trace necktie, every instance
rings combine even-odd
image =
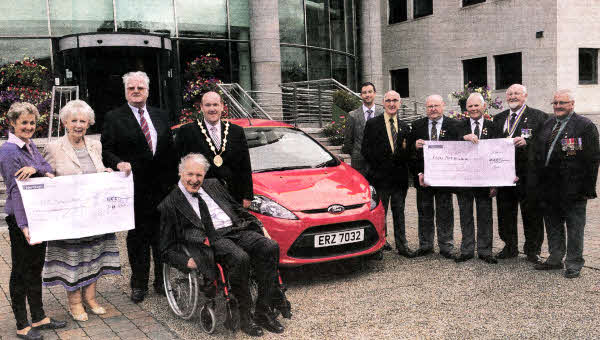
[[[476,127],[475,125],[474,134],[479,138],[480,136],[480,132],[479,121],[475,121]]]
[[[144,111],[143,109],[139,109],[140,119],[140,125],[143,133],[150,149],[152,152],[152,141],[148,125],[146,120],[144,116]]]
[[[511,120],[510,118],[508,130],[510,131],[510,129],[514,126],[516,118],[516,113],[512,113],[511,116]]]
[[[212,125],[211,130],[211,134],[213,139],[215,143],[216,150],[219,150],[221,146],[221,139],[216,127]]]
[[[395,149],[396,144],[398,136],[398,133],[394,124],[394,118],[391,118],[389,119],[392,136],[392,141]]]
[[[431,133],[430,140],[435,141],[437,141],[438,140],[436,124],[437,124],[437,121],[432,121]]]
[[[547,141],[548,148],[549,147],[550,147],[554,141],[557,136],[562,124],[562,122],[557,122],[551,133],[550,137]]]
[[[366,111],[366,116],[365,121],[366,121],[372,118],[372,116],[371,116],[373,111],[369,109],[369,110]]]
[[[205,227],[209,240],[213,240],[215,233],[215,229],[209,212],[208,207],[203,199],[199,193],[195,193],[191,195],[197,199],[202,222]]]

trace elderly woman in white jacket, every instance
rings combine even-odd
[[[111,233],[102,235],[66,240],[52,241],[48,243],[43,273],[43,286],[63,285],[67,292],[69,307],[69,312],[73,319],[79,321],[86,321],[88,317],[85,307],[94,314],[102,314],[106,313],[105,309],[97,303],[95,296],[97,280],[104,274],[120,274],[120,259],[115,234]],[[74,100],[69,102],[61,109],[59,117],[66,130],[66,135],[48,144],[45,149],[44,156],[55,172],[56,176],[87,174],[113,170],[104,166],[102,160],[102,145],[99,141],[85,136],[87,130],[95,121],[94,112],[88,104],[81,100]]]

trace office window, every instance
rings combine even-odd
[[[598,49],[580,48],[579,51],[579,84],[598,84]]]
[[[390,71],[392,89],[399,93],[401,98],[409,97],[409,69],[399,69]]]
[[[407,20],[408,9],[407,8],[407,0],[389,0],[389,24],[392,24],[405,21]]]
[[[463,71],[465,85],[470,82],[474,87],[480,87],[487,86],[487,62],[486,57],[481,57],[483,58],[478,58],[463,60]]]
[[[463,0],[463,7],[464,7],[476,4],[485,2],[485,0]]]
[[[433,14],[433,1],[431,0],[414,0],[413,4],[414,12],[414,18],[417,18]]]
[[[507,89],[511,85],[516,83],[521,84],[522,82],[522,55],[519,51],[519,53],[514,53],[494,56],[495,63],[496,89]]]

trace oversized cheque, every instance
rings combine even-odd
[[[515,186],[514,181],[516,177],[515,166],[515,151],[512,139],[500,138],[479,140],[478,144],[465,141],[427,141],[423,147],[424,155],[424,183],[431,186],[472,187],[484,187]]]
[[[125,176],[120,172],[107,173],[107,172],[82,175],[33,178],[26,181],[17,181],[25,209],[32,243],[44,241],[64,239],[71,239],[133,229],[135,225],[134,220],[133,195],[133,175]]]

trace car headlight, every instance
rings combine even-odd
[[[249,208],[250,210],[263,215],[279,218],[294,220],[299,218],[290,211],[274,201],[264,196],[256,195],[251,203]]]
[[[377,193],[374,187],[370,185],[369,187],[370,189],[370,210],[372,210],[376,208],[379,202],[379,198]]]

